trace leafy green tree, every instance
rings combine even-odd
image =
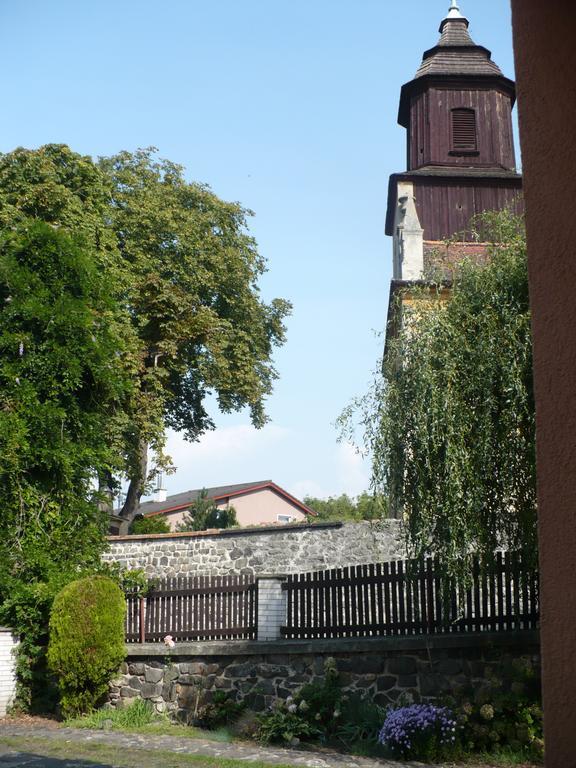
[[[54,594],[81,571],[97,567],[108,522],[106,513],[95,503],[93,482],[100,472],[115,472],[123,466],[122,449],[112,437],[123,429],[125,403],[130,400],[133,384],[129,365],[132,329],[113,286],[101,280],[97,255],[81,236],[69,236],[64,230],[23,218],[0,236],[0,495],[3,504],[0,519],[0,622],[14,627],[22,636],[19,660],[20,704],[29,705],[32,690],[44,693],[43,660],[48,614]]]
[[[125,519],[130,522],[147,479],[147,449],[151,446],[161,467],[165,427],[181,429],[191,440],[213,426],[203,402],[214,392],[223,411],[249,407],[257,427],[265,422],[263,403],[276,375],[270,358],[275,345],[282,343],[288,303],[278,299],[266,305],[259,297],[257,282],[265,266],[245,228],[248,211],[220,200],[206,188],[185,182],[180,167],[155,159],[151,150],[95,163],[62,145],[48,145],[37,150],[20,149],[0,156],[0,413],[0,485],[3,507],[0,519],[0,620],[25,634],[20,657],[21,703],[30,704],[30,689],[42,689],[48,611],[56,591],[78,574],[98,567],[107,525],[102,492],[110,493],[116,477],[126,474],[131,480]]]
[[[193,440],[214,424],[204,405],[207,393],[215,393],[220,410],[227,412],[248,406],[254,426],[261,427],[266,421],[263,404],[277,374],[271,362],[273,347],[284,342],[284,319],[290,307],[287,302],[278,298],[267,304],[260,300],[257,283],[266,266],[246,228],[247,210],[236,203],[223,202],[205,186],[185,181],[182,167],[168,161],[155,159],[154,150],[141,150],[135,153],[124,152],[100,162],[100,167],[113,183],[111,215],[125,269],[129,275],[127,299],[134,315],[142,352],[138,395],[126,436],[129,486],[122,514],[130,520],[135,512],[147,481],[147,449],[150,444],[156,453],[156,466],[162,466],[162,448],[165,425]]]
[[[207,492],[204,488],[200,494],[198,499],[193,503],[182,521],[177,527],[178,532],[193,531],[198,531],[210,529],[224,529],[237,526],[238,524],[235,510],[232,506],[225,509],[218,508],[214,501],[207,496]]]
[[[83,237],[93,250],[107,281],[122,293],[122,304],[128,309],[135,337],[130,350],[134,385],[131,399],[125,407],[126,420],[118,440],[123,444],[124,470],[130,481],[123,512],[127,521],[132,520],[150,476],[147,463],[149,449],[154,453],[154,469],[170,464],[163,453],[165,430],[169,426],[193,441],[214,425],[206,407],[206,398],[213,393],[222,412],[248,408],[255,427],[265,424],[264,402],[277,375],[271,360],[274,347],[284,342],[284,320],[290,305],[280,298],[265,304],[259,296],[258,281],[266,266],[245,226],[251,213],[236,203],[223,202],[206,186],[185,181],[181,166],[155,157],[155,150],[124,152],[95,164],[89,157],[82,157],[63,145],[48,145],[37,150],[20,149],[0,156],[0,224],[9,229],[25,217],[35,217]],[[101,484],[112,492],[114,476],[104,471],[100,476]]]
[[[317,521],[349,521],[376,520],[386,515],[386,500],[381,496],[364,492],[354,498],[344,494],[337,497],[330,497],[326,499],[322,499],[308,496],[304,498],[304,503],[318,514]]]
[[[54,560],[53,536],[58,536],[57,555],[63,562],[85,549],[90,560],[96,543],[100,546],[105,522],[92,499],[94,478],[100,470],[115,471],[123,466],[122,451],[112,438],[115,424],[122,425],[124,404],[129,400],[133,386],[130,367],[126,365],[133,331],[112,287],[100,278],[97,263],[86,244],[42,222],[21,223],[0,237],[0,483],[3,511],[0,521],[0,546],[5,552],[3,563],[13,574],[24,568],[29,578],[36,575],[30,560],[38,561]]]
[[[140,517],[133,520],[130,526],[129,531],[130,534],[155,534],[170,533],[170,527],[166,519],[161,515],[156,515],[152,517]]]
[[[532,377],[532,355],[526,253],[522,222],[507,213],[483,216],[478,239],[491,241],[489,262],[483,267],[464,262],[456,273],[450,299],[445,302],[431,285],[404,310],[403,327],[390,347],[382,376],[378,375],[370,395],[345,412],[341,420],[349,436],[356,418],[364,429],[365,443],[372,453],[373,485],[379,491],[390,495],[405,519],[408,548],[414,557],[434,549],[444,560],[447,571],[465,582],[469,571],[469,555],[473,549],[489,564],[498,546],[522,553],[527,563],[535,564],[537,547],[535,473],[535,416]]]

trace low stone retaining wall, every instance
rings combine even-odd
[[[153,534],[138,536],[112,536],[108,538],[109,548],[102,558],[107,562],[115,562],[129,569],[143,568],[150,578],[163,578],[181,575],[276,574],[303,572],[385,561],[403,557],[405,553],[400,537],[401,523],[395,519],[381,522],[335,523],[278,526],[189,533]]]
[[[110,689],[110,700],[113,706],[123,705],[139,698],[150,700],[158,711],[171,711],[185,721],[198,703],[208,702],[216,690],[228,691],[257,711],[262,710],[278,698],[284,699],[305,684],[322,679],[325,660],[330,657],[335,659],[343,688],[349,693],[358,692],[369,696],[382,705],[397,701],[401,694],[408,694],[414,700],[434,700],[445,695],[471,688],[477,692],[484,688],[488,690],[496,678],[505,687],[511,683],[515,665],[519,660],[539,675],[539,645],[537,632],[526,630],[519,633],[488,633],[477,635],[455,635],[304,641],[246,642],[242,641],[183,644],[172,649],[156,645],[127,645],[127,659]]]
[[[0,627],[0,717],[4,717],[14,697],[16,687],[15,660],[13,652],[17,644],[17,639],[13,634],[11,629]]]

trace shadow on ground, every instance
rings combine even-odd
[[[109,768],[113,768],[112,764],[108,763],[95,762],[90,760],[71,758],[61,758],[49,757],[31,753],[19,752],[0,753],[0,768]]]

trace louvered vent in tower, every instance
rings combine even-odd
[[[451,113],[452,117],[452,151],[456,152],[477,151],[476,115],[474,109],[461,109],[453,109]]]

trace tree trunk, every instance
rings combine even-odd
[[[120,534],[127,533],[130,524],[136,515],[145,486],[147,477],[147,463],[148,445],[145,440],[141,439],[138,442],[135,466],[136,467],[134,475],[129,479],[129,485],[125,501],[121,511],[120,515],[124,520],[121,526]]]

